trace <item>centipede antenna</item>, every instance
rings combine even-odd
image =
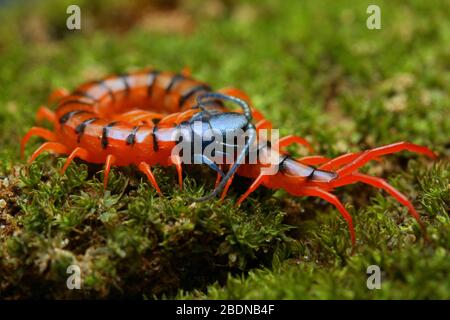
[[[204,102],[205,99],[212,98],[220,99],[229,101],[239,105],[243,111],[245,116],[249,122],[252,120],[252,113],[250,108],[247,103],[243,100],[232,96],[214,92],[210,92],[200,95],[196,98],[197,103],[196,107],[200,108],[203,112],[209,113],[209,111],[205,109]]]

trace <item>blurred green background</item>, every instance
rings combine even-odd
[[[450,125],[450,3],[446,1],[235,1],[231,0],[195,1],[68,1],[45,0],[0,2],[0,277],[0,297],[11,299],[35,297],[52,298],[90,297],[283,299],[380,298],[450,298],[449,173]],[[34,114],[52,90],[60,86],[71,89],[83,82],[109,74],[137,70],[149,66],[176,72],[188,65],[195,77],[216,87],[235,86],[247,92],[257,108],[281,130],[281,135],[296,134],[308,139],[320,154],[331,156],[404,140],[428,146],[441,155],[435,164],[410,153],[402,153],[368,165],[365,171],[385,178],[412,199],[426,225],[429,241],[425,241],[417,225],[400,205],[379,191],[357,185],[336,191],[354,217],[358,244],[353,256],[346,226],[332,207],[318,200],[290,197],[282,191],[259,190],[238,210],[233,203],[248,181],[237,181],[227,201],[192,205],[188,199],[211,189],[215,175],[201,168],[188,169],[183,193],[178,191],[173,170],[159,167],[155,172],[167,197],[159,198],[141,175],[131,168],[115,169],[107,192],[102,191],[101,167],[78,163],[62,178],[57,172],[65,159],[45,155],[29,168],[19,157],[19,140],[34,123]],[[69,290],[65,287],[68,264],[81,265],[84,290]],[[382,267],[382,290],[366,289],[366,267],[372,264]],[[368,30],[366,8],[371,4],[380,5],[382,30]],[[81,30],[66,29],[67,8],[71,3],[81,7]],[[28,154],[40,144],[36,138],[27,148]]]

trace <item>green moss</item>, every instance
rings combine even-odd
[[[382,11],[382,29],[375,31],[365,28],[367,2],[327,1],[320,5],[313,1],[215,1],[206,7],[202,2],[114,2],[107,8],[98,1],[79,1],[83,22],[82,31],[67,31],[65,25],[67,1],[46,0],[35,4],[12,4],[0,13],[3,22],[0,31],[0,109],[0,200],[5,200],[0,210],[0,298],[46,297],[51,298],[108,297],[254,299],[449,298],[449,182],[449,144],[450,120],[448,87],[449,75],[450,8],[445,2],[411,1],[407,4],[378,1]],[[407,214],[407,210],[381,192],[359,184],[335,190],[354,217],[358,242],[353,255],[346,225],[331,206],[314,199],[292,197],[281,191],[258,190],[238,209],[234,201],[249,183],[237,178],[226,201],[194,204],[189,200],[211,190],[216,176],[205,168],[187,168],[183,191],[178,189],[173,168],[153,169],[165,197],[160,197],[135,168],[113,168],[107,190],[103,191],[101,167],[79,162],[72,164],[64,177],[58,173],[65,160],[47,154],[28,167],[19,157],[19,140],[34,123],[34,114],[51,90],[57,87],[73,88],[80,83],[109,73],[136,70],[150,65],[175,72],[188,65],[195,76],[217,87],[235,86],[248,92],[258,109],[285,134],[299,134],[313,143],[318,153],[331,156],[403,140],[429,146],[441,155],[436,164],[406,152],[367,166],[366,172],[385,178],[412,199],[426,225],[428,241],[424,238],[417,223]],[[84,290],[67,290],[67,268],[70,264],[80,265]],[[382,269],[382,290],[368,290],[366,268],[375,263]],[[27,156],[42,142],[33,138],[27,148]],[[291,150],[300,155],[304,150]]]

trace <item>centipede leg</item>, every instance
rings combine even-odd
[[[49,103],[55,103],[59,101],[70,94],[68,90],[64,88],[57,88],[59,89],[55,89],[50,95],[48,99]]]
[[[143,162],[141,162],[138,166],[138,167],[147,177],[152,185],[161,196],[162,194],[162,193],[152,172],[150,167],[147,163]]]
[[[171,159],[172,164],[174,164],[176,168],[178,176],[178,180],[181,191],[183,187],[182,169],[181,160],[182,159],[178,156],[172,156]]]
[[[215,183],[215,187],[213,188],[217,188],[218,184],[219,185],[222,175],[218,170],[216,179]],[[223,170],[223,166],[220,164],[217,166],[222,170]]]
[[[304,187],[300,189],[299,194],[307,196],[313,196],[318,197],[334,205],[338,210],[346,221],[350,232],[351,240],[353,247],[355,247],[356,240],[355,233],[353,225],[352,217],[340,201],[336,196],[317,187]]]
[[[68,157],[62,169],[61,170],[61,175],[64,175],[67,169],[72,162],[75,158],[80,158],[83,160],[87,160],[89,156],[89,155],[88,151],[80,147],[76,147]]]
[[[159,121],[159,125],[171,125],[175,124],[177,117],[181,114],[179,113],[172,113],[163,118]]]
[[[174,124],[180,124],[181,122],[189,120],[193,115],[199,112],[199,109],[189,109],[185,111],[180,113],[176,119],[175,118]]]
[[[433,159],[437,157],[431,150],[425,147],[414,144],[407,142],[400,142],[392,144],[372,149],[364,152],[360,155],[354,160],[350,163],[336,171],[340,176],[344,176],[348,175],[352,173],[364,165],[371,160],[381,156],[398,152],[405,150],[416,153],[423,154]]]
[[[313,153],[313,149],[312,147],[305,139],[298,136],[293,135],[289,135],[280,139],[276,144],[279,148],[283,148],[293,144],[298,144],[304,146],[308,148],[309,152]]]
[[[36,114],[36,120],[37,122],[41,122],[43,120],[47,120],[52,123],[55,123],[56,119],[56,117],[55,113],[46,107],[42,106],[40,106]]]
[[[46,129],[38,127],[32,127],[26,134],[23,138],[21,142],[21,156],[23,159],[24,155],[25,147],[30,138],[34,136],[38,136],[49,141],[55,141],[57,140],[56,135],[52,132]]]
[[[401,204],[408,208],[410,214],[419,224],[423,232],[425,233],[425,228],[421,220],[419,215],[412,204],[407,197],[388,183],[388,182],[381,178],[371,176],[357,172],[335,181],[334,185],[339,186],[350,184],[357,182],[361,182],[375,187],[384,190],[397,200]]]
[[[363,153],[359,152],[357,153],[348,153],[335,158],[330,160],[318,168],[321,170],[335,170],[341,166],[355,160],[357,158]]]
[[[261,185],[267,177],[267,176],[260,174],[255,180],[249,188],[238,200],[236,204],[238,206],[254,191]]]
[[[273,127],[272,123],[266,119],[263,119],[256,123],[255,127],[257,131],[264,129],[269,130],[267,129],[272,129]]]
[[[130,124],[137,125],[144,123],[150,126],[154,125],[153,121],[155,120],[159,120],[163,118],[163,115],[160,114],[155,112],[151,112],[143,110],[132,110],[132,111],[122,114],[114,118],[114,120],[119,121],[129,122]]]
[[[56,142],[47,142],[43,144],[31,155],[31,156],[28,161],[29,165],[30,164],[42,153],[48,151],[48,152],[52,152],[60,154],[67,154],[68,150],[67,149],[63,144]]]
[[[301,158],[295,159],[298,161],[304,164],[309,165],[319,165],[327,162],[331,160],[330,159],[326,157],[318,155],[314,155],[316,156],[306,156]]]
[[[191,77],[192,73],[191,69],[189,68],[191,67],[186,66],[181,70],[181,74],[185,77],[187,78]]]
[[[108,188],[107,187],[109,175],[111,168],[114,163],[116,159],[113,155],[108,155],[106,158],[104,173],[104,189]]]
[[[231,185],[235,175],[233,174],[229,179],[226,184],[221,195],[220,200],[221,201],[223,201],[225,198],[228,192],[229,188]]]

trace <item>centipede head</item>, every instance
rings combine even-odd
[[[256,138],[256,130],[252,122],[252,116],[250,108],[246,102],[238,98],[218,93],[207,93],[196,98],[197,100],[198,107],[202,109],[203,117],[209,116],[208,122],[213,129],[220,131],[224,135],[238,129],[247,131],[248,138],[240,152],[237,156],[233,165],[216,188],[208,195],[203,197],[191,200],[198,202],[206,201],[216,196],[225,186],[228,181],[239,167],[248,152],[250,147],[254,142]],[[230,112],[220,113],[212,113],[204,107],[204,101],[210,99],[217,99],[229,101],[238,105],[243,111],[243,113]]]

